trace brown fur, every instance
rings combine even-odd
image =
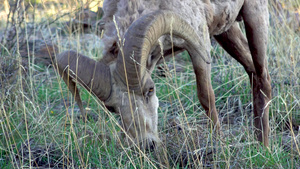
[[[219,131],[220,125],[216,109],[214,92],[211,85],[210,70],[211,66],[209,62],[210,43],[209,36],[213,36],[229,54],[242,64],[249,76],[250,81],[253,85],[253,96],[254,114],[256,133],[259,141],[263,142],[265,146],[268,146],[269,122],[269,102],[271,98],[271,92],[270,77],[268,72],[266,50],[267,46],[268,24],[268,0],[238,0],[234,1],[228,0],[188,0],[184,1],[174,0],[165,0],[167,1],[153,0],[146,1],[138,0],[114,0],[109,2],[105,1],[105,32],[103,41],[104,55],[103,61],[108,65],[111,72],[111,78],[106,80],[111,81],[112,93],[108,100],[104,103],[109,106],[113,106],[121,115],[124,121],[124,127],[133,138],[138,138],[142,139],[147,138],[153,141],[157,141],[157,110],[158,102],[155,94],[155,90],[150,74],[153,67],[161,57],[161,53],[169,54],[173,44],[176,47],[174,52],[179,52],[184,49],[188,50],[191,56],[197,82],[197,89],[199,101]],[[164,14],[164,11],[172,11],[178,14],[170,14],[177,18],[184,18],[184,21],[176,19],[182,24],[175,24],[179,26],[172,29],[180,38],[174,36],[172,43],[170,37],[166,35],[169,32],[164,32],[158,33],[160,25],[170,19],[169,14]],[[121,38],[125,38],[125,53],[120,52],[116,44],[123,48],[119,41],[115,25],[112,21],[112,15],[116,17],[116,22],[119,28]],[[180,33],[180,29],[183,25],[192,32],[194,31],[198,34],[188,34],[193,36],[194,40],[190,40],[184,35]],[[246,30],[246,38],[242,33],[236,21],[240,21],[242,17]],[[163,52],[161,52],[157,40],[161,41],[164,47]],[[154,94],[148,95],[147,92],[154,89]],[[139,129],[133,130],[132,124]],[[199,44],[198,50],[193,44]],[[153,11],[161,10],[162,14]],[[147,41],[152,46],[145,45]],[[140,120],[135,119],[131,117],[139,117]],[[123,102],[124,98],[129,102]],[[160,26],[165,28],[169,25]],[[135,51],[134,55],[132,55],[132,51]],[[146,68],[151,71],[145,71]],[[133,112],[138,114],[132,115]],[[136,29],[131,31],[128,29]]]

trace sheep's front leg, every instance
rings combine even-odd
[[[215,35],[214,37],[218,42],[226,51],[228,53],[242,65],[249,76],[251,84],[252,84],[253,75],[255,75],[255,69],[253,63],[252,58],[247,40],[240,29],[239,25],[236,21],[233,25],[229,30],[219,35]]]
[[[197,89],[197,93],[199,100],[201,104],[205,110],[208,117],[213,121],[214,127],[218,134],[220,131],[220,123],[218,118],[218,114],[216,110],[215,103],[215,97],[213,89],[211,83],[211,65],[204,62],[204,60],[200,57],[193,57],[192,60],[193,65],[195,74],[196,75]]]
[[[254,117],[257,136],[259,141],[263,142],[266,147],[269,143],[268,139],[269,131],[269,102],[271,98],[271,90],[270,77],[268,72],[267,63],[267,58],[266,54],[267,50],[268,28],[268,0],[256,0],[250,1],[246,1],[242,10],[242,15],[244,20],[248,42],[252,57],[253,63],[255,68],[256,74],[253,78],[254,80],[253,84],[254,106]]]

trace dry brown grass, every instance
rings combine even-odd
[[[14,35],[12,46],[1,43],[0,59],[1,63],[0,74],[0,168],[44,167],[55,168],[67,167],[72,168],[143,168],[178,168],[182,167],[199,168],[296,168],[300,166],[299,136],[300,96],[300,38],[299,31],[293,26],[298,22],[292,14],[299,13],[300,0],[280,1],[270,1],[270,27],[268,52],[269,60],[269,68],[272,80],[273,98],[270,107],[270,123],[271,129],[269,150],[264,149],[254,138],[253,130],[251,93],[249,81],[242,67],[230,57],[218,46],[214,44],[212,78],[224,136],[220,138],[212,134],[207,118],[198,101],[195,91],[195,80],[191,64],[186,54],[178,56],[175,60],[166,63],[168,69],[164,78],[157,73],[153,75],[158,89],[157,94],[160,100],[159,117],[159,134],[163,144],[153,152],[144,152],[132,145],[127,145],[119,126],[119,117],[107,111],[100,102],[86,92],[83,93],[83,99],[88,108],[89,116],[89,122],[83,123],[79,117],[79,109],[64,84],[51,67],[37,62],[39,48],[38,44],[51,42],[59,46],[59,50],[75,49],[89,56],[99,55],[100,51],[98,44],[102,40],[92,31],[88,34],[83,34],[81,30],[73,34],[63,25],[74,17],[77,10],[83,3],[79,1],[62,3],[54,0],[30,6],[25,19],[16,30],[19,34]],[[4,31],[7,24],[3,13],[7,8],[0,8],[0,36]],[[282,2],[283,11],[274,7],[278,2]],[[27,50],[24,55],[21,50]]]

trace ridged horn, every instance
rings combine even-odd
[[[70,80],[76,81],[101,100],[104,101],[108,99],[111,93],[111,77],[110,68],[102,62],[98,62],[86,56],[82,55],[75,51],[65,51],[58,55],[57,60],[57,64],[60,75],[66,75],[70,77]]]
[[[191,57],[201,57],[208,64],[212,61],[205,47],[204,40],[200,39],[198,35],[189,23],[173,12],[169,11],[157,11],[143,16],[133,23],[126,32],[124,37],[125,41],[121,51],[118,55],[116,69],[116,73],[121,77],[122,81],[126,84],[126,79],[125,72],[127,73],[127,77],[129,88],[133,90],[140,88],[140,82],[142,81],[146,71],[146,63],[152,46],[157,44],[158,39],[163,35],[170,34],[171,31],[172,34],[185,40],[187,44],[186,50],[190,53]]]

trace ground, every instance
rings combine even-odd
[[[20,12],[25,8],[29,1],[25,1],[18,12],[9,16],[10,20],[7,22],[7,10],[14,11],[14,1],[9,1],[10,8],[0,7],[0,37],[1,41],[0,62],[0,137],[0,168],[43,167],[51,168],[78,167],[95,168],[179,168],[183,167],[190,168],[296,168],[300,166],[300,153],[299,149],[300,141],[300,99],[300,36],[298,28],[300,0],[292,1],[270,0],[270,23],[268,53],[268,65],[272,81],[272,94],[273,98],[270,104],[270,146],[268,150],[255,140],[253,130],[252,97],[248,78],[243,68],[213,41],[211,54],[213,59],[212,68],[212,80],[223,133],[221,137],[216,136],[210,126],[196,95],[195,79],[192,66],[187,53],[183,53],[165,62],[154,71],[153,78],[156,84],[158,97],[160,101],[159,114],[159,135],[163,144],[153,151],[143,151],[132,145],[127,145],[122,137],[123,133],[119,127],[119,116],[109,112],[104,108],[103,104],[86,91],[82,90],[82,96],[89,115],[89,120],[85,124],[80,117],[78,108],[66,86],[54,70],[51,64],[51,56],[68,49],[75,49],[86,55],[93,57],[101,57],[101,31],[97,30],[95,22],[83,23],[77,17],[84,3],[74,0],[70,3],[62,3],[54,0],[30,4],[25,12]],[[53,44],[57,45],[58,49],[49,54],[47,49]],[[76,22],[76,27],[69,26]],[[97,13],[93,13],[97,21]],[[81,25],[85,28],[77,30]],[[99,8],[93,8],[94,12]]]

